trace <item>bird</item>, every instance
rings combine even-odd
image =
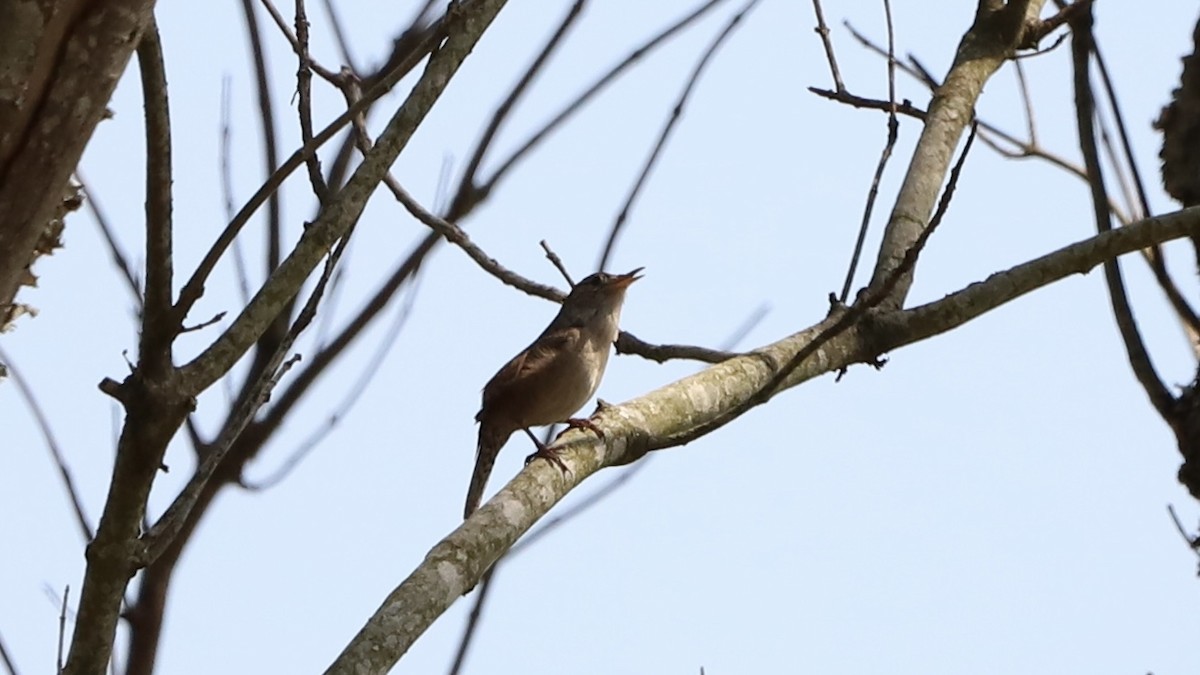
[[[499,451],[514,432],[524,430],[539,449],[526,462],[541,456],[566,471],[560,458],[533,435],[529,427],[565,422],[571,427],[586,427],[604,436],[589,420],[571,418],[593,395],[599,386],[618,332],[619,319],[627,288],[639,278],[643,267],[624,274],[595,273],[574,284],[556,316],[537,338],[496,372],[483,388],[481,408],[474,418],[479,424],[476,460],[465,504],[464,519],[469,518],[480,504],[483,492]]]

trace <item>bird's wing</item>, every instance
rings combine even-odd
[[[544,332],[537,340],[502,367],[485,386],[483,392],[483,408],[487,409],[502,393],[513,387],[528,386],[538,379],[538,373],[547,369],[557,356],[575,350],[583,334],[577,326]]]

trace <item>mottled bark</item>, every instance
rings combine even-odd
[[[0,329],[6,326],[21,310],[15,299],[21,286],[33,284],[32,264],[56,246],[64,215],[79,202],[67,183],[109,100],[152,13],[154,0],[72,0],[64,3],[45,0],[0,0]]]

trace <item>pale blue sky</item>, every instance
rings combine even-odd
[[[1200,511],[1173,478],[1180,460],[1170,431],[1153,412],[1126,365],[1100,273],[1041,290],[949,334],[894,352],[882,372],[863,367],[805,384],[699,442],[662,452],[621,492],[503,567],[466,671],[473,673],[847,673],[1199,673],[1196,562],[1165,513],[1169,502],[1193,525]],[[226,490],[202,525],[176,574],[159,662],[160,673],[320,672],[434,543],[457,524],[472,464],[479,389],[496,368],[539,332],[556,307],[498,284],[455,249],[442,247],[423,270],[411,321],[358,406],[287,482],[262,495]],[[647,266],[625,305],[623,326],[648,341],[716,345],[763,302],[771,309],[743,346],[770,342],[819,320],[841,279],[885,130],[882,115],[818,100],[805,87],[831,84],[808,2],[763,0],[709,68],[619,243],[613,269]],[[493,257],[530,278],[562,285],[536,243],[547,238],[578,277],[591,270],[615,214],[696,58],[738,5],[730,3],[634,70],[525,163],[464,226]],[[101,513],[118,417],[95,383],[125,374],[122,350],[137,350],[130,302],[87,215],[69,220],[64,249],[38,266],[41,287],[22,298],[43,310],[2,342],[44,403],[93,519]],[[246,199],[262,178],[253,83],[239,11],[233,3],[161,3],[160,14],[174,114],[177,270],[189,270],[224,224],[217,155],[221,78],[232,77],[236,197]],[[47,672],[54,660],[58,608],[45,589],[79,591],[84,551],[55,469],[13,386],[0,386],[0,404],[14,440],[0,459],[0,615],[0,632],[25,672]],[[947,220],[925,251],[911,299],[924,302],[1093,232],[1085,185],[1044,163],[1007,161],[977,144]],[[394,168],[398,177],[423,203],[434,205],[444,162],[458,170],[496,104],[570,3],[513,2],[505,9]],[[1176,208],[1159,193],[1153,120],[1177,81],[1197,13],[1191,2],[1097,3],[1097,26],[1157,210]],[[691,4],[592,2],[567,44],[504,130],[492,159],[503,156],[602,69]],[[132,66],[86,154],[82,167],[134,260],[141,260],[141,91]],[[358,227],[338,315],[342,319],[426,230],[381,192]],[[943,74],[975,3],[894,3],[898,49]],[[885,96],[884,62],[855,45],[841,20],[883,40],[881,3],[857,0],[825,4],[847,85],[861,96]],[[1044,145],[1075,159],[1068,49],[1026,60]],[[1186,383],[1195,369],[1185,343],[1140,260],[1125,265],[1140,322],[1167,383]],[[332,374],[249,473],[270,474],[352,386],[383,331]],[[611,363],[599,396],[617,403],[653,389],[699,367],[618,356]],[[444,673],[462,630],[470,600],[460,600],[401,661],[397,673]],[[359,59],[374,62],[409,9],[387,18],[376,3],[341,2]],[[264,17],[284,152],[296,147],[293,57]],[[989,83],[979,113],[1017,135],[1024,127],[1011,66]],[[173,445],[151,503],[161,510],[190,471],[191,450]],[[920,127],[906,119],[875,218],[885,217]],[[314,210],[299,172],[285,188],[289,241]],[[228,264],[192,318],[238,308]],[[487,494],[518,470],[528,447],[515,438],[501,455]],[[318,3],[311,3],[316,59],[338,66]],[[200,400],[200,420],[209,431],[225,399],[220,385]],[[183,339],[176,358],[187,359],[216,334],[212,329]],[[615,469],[593,477],[556,512],[615,476]],[[924,88],[902,77],[899,94],[925,106]],[[338,97],[322,93],[317,112],[325,120],[339,109]],[[1191,282],[1190,254],[1174,257],[1179,279]],[[402,101],[407,83],[385,101],[384,111]]]

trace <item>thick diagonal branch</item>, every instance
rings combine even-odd
[[[423,561],[387,598],[327,671],[328,675],[385,673],[463,592],[473,587],[492,564],[574,487],[601,468],[629,463],[651,450],[673,447],[672,439],[687,438],[689,431],[736,410],[773,380],[778,370],[825,328],[830,319],[753,352],[729,360],[622,405],[606,408],[596,421],[606,440],[602,443],[589,433],[569,431],[558,445],[570,471],[564,473],[544,462],[533,462],[463,524],[431,549]],[[1084,273],[1117,256],[1172,239],[1200,233],[1200,208],[1193,208],[1104,233],[992,276],[926,306],[880,313],[838,334],[792,371],[779,391],[855,363],[867,362],[889,350],[943,333],[1025,294],[1073,274]]]

